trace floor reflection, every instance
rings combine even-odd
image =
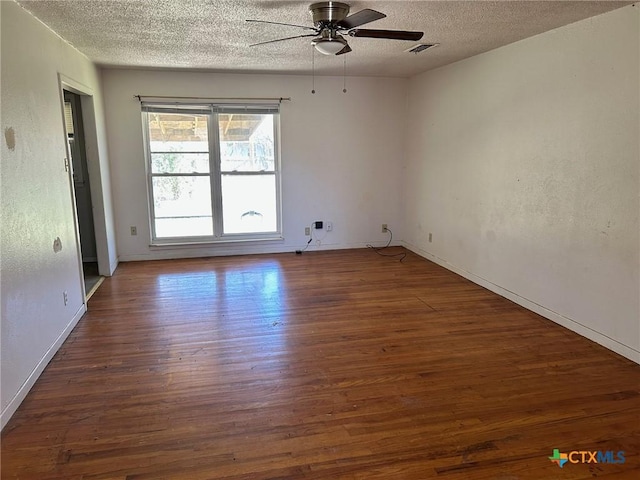
[[[280,263],[272,261],[233,268],[228,268],[223,271],[224,280],[221,284],[218,300],[221,314],[225,320],[223,324],[225,332],[231,336],[242,330],[253,336],[259,336],[261,345],[267,345],[276,348],[283,344],[284,331],[283,327],[284,317],[287,310],[286,301],[286,286]]]
[[[267,365],[273,366],[275,357],[281,358],[287,353],[286,334],[287,294],[285,277],[278,261],[255,261],[240,260],[237,265],[225,265],[211,270],[165,273],[157,275],[155,302],[154,323],[158,326],[172,361],[168,365],[172,381],[190,382],[203,367],[210,370],[213,365],[222,370],[233,369],[239,352],[246,359],[255,359],[256,376]]]

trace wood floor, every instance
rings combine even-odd
[[[640,366],[408,252],[406,260],[381,257],[370,250],[341,251],[121,264],[114,277],[106,280],[89,302],[89,311],[74,330],[2,433],[2,478],[43,480],[244,479],[583,479],[601,477],[610,480],[640,478]],[[548,459],[556,447],[560,451],[624,451],[625,463],[568,463],[561,468]]]

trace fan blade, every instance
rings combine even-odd
[[[370,9],[364,9],[360,11],[353,14],[336,23],[340,28],[347,29],[351,29],[386,17],[386,15],[380,12]]]
[[[288,26],[296,27],[314,31],[315,33],[318,30],[312,27],[299,25],[284,23],[268,21],[259,20],[247,19],[246,22],[259,23],[270,24]]]
[[[318,34],[314,33],[312,34],[301,35],[289,37],[272,40],[253,44],[249,45],[250,47],[268,44],[284,41],[299,38],[310,37],[314,37]]]
[[[353,37],[378,38],[384,39],[405,40],[417,41],[421,39],[424,34],[423,32],[411,31],[389,30],[354,29],[348,32],[349,35]]]
[[[348,53],[352,51],[352,50],[349,45],[345,45],[345,47],[337,53],[336,54],[336,55],[340,55]]]

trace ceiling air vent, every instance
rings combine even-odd
[[[406,50],[405,51],[405,52],[414,53],[416,54],[424,51],[430,48],[435,47],[439,45],[438,43],[433,43],[435,44],[418,44]]]

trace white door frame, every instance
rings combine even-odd
[[[100,275],[109,276],[114,272],[110,262],[107,233],[107,227],[102,177],[100,162],[93,90],[85,85],[58,73],[60,99],[62,115],[64,116],[64,90],[80,95],[85,141],[85,148],[89,179],[91,187],[91,199],[94,223],[98,269]],[[80,246],[79,228],[72,174],[70,165],[69,171],[71,195],[72,195],[77,254],[80,273],[82,273],[82,256]],[[65,138],[66,151],[69,164],[71,164],[68,143]],[[87,294],[82,284],[83,295]]]

